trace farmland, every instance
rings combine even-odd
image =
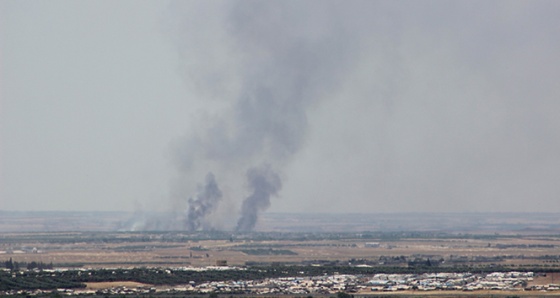
[[[5,216],[0,224],[0,230],[6,230],[0,236],[0,260],[8,260],[28,264],[32,262],[79,268],[116,268],[140,266],[211,266],[222,260],[233,266],[282,264],[303,265],[310,264],[388,266],[408,267],[429,265],[435,267],[502,266],[510,268],[524,267],[554,269],[560,267],[560,217],[553,214],[495,215],[440,216],[440,217],[404,214],[388,216],[379,215],[344,217],[333,227],[328,226],[334,221],[327,216],[270,215],[262,219],[261,229],[250,233],[238,233],[227,231],[188,232],[184,231],[130,231],[122,228],[127,215],[105,214],[98,215],[104,220],[88,220],[96,215],[87,217],[70,214],[51,214],[51,219],[44,216],[13,216],[12,221]],[[25,222],[21,230],[14,229],[14,222]],[[70,225],[63,228],[56,228],[59,221]],[[36,231],[28,231],[28,225],[34,227]],[[41,225],[52,230],[40,229]]]
[[[207,231],[157,230],[130,231],[116,214],[105,214],[105,220],[81,223],[78,216],[53,215],[49,218],[35,215],[4,217],[0,225],[0,266],[5,270],[36,269],[27,273],[6,275],[4,285],[25,284],[29,288],[61,287],[78,288],[88,285],[95,287],[109,282],[138,283],[146,285],[180,284],[188,280],[195,282],[300,276],[347,274],[370,275],[382,273],[389,274],[424,274],[471,272],[481,274],[495,272],[533,272],[554,277],[560,269],[560,232],[557,215],[479,215],[426,217],[417,214],[407,215],[345,217],[335,226],[329,226],[333,221],[329,216],[271,215],[262,218],[260,229],[249,233],[240,233],[229,231]],[[245,268],[241,271],[213,271],[204,274],[188,268],[209,268]],[[58,272],[47,279],[35,267]],[[32,232],[25,224],[20,230],[15,222],[25,222],[36,228]],[[60,221],[70,223],[71,229],[56,223]]]

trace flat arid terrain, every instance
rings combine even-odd
[[[417,214],[337,215],[266,214],[261,218],[257,229],[251,232],[215,231],[159,230],[154,229],[134,230],[129,228],[134,221],[129,214],[107,213],[75,214],[71,213],[21,214],[5,215],[0,222],[0,261],[7,266],[12,262],[25,266],[38,263],[48,267],[85,270],[109,269],[126,270],[136,268],[174,268],[270,266],[296,266],[340,268],[348,267],[369,268],[370,272],[491,272],[530,271],[536,274],[525,286],[532,287],[546,286],[552,288],[560,282],[560,217],[556,214]],[[112,280],[99,282],[85,282],[88,290],[97,291],[108,288],[154,288],[163,286],[132,280]],[[421,291],[404,291],[376,293],[386,295],[416,295],[446,297],[456,296],[457,292],[442,291],[425,293]],[[462,296],[481,295],[507,295],[505,291],[460,292]],[[376,294],[367,288],[354,292],[361,295]],[[516,296],[536,293],[532,291],[508,293]]]
[[[337,215],[266,214],[262,217],[257,230],[250,233],[239,233],[228,231],[191,232],[178,230],[170,231],[132,231],[126,227],[133,221],[130,214],[108,213],[32,213],[11,214],[4,212],[0,225],[0,259],[29,263],[34,262],[52,263],[59,266],[96,268],[107,267],[155,266],[213,266],[219,261],[226,261],[228,265],[268,264],[272,263],[295,264],[305,264],[336,262],[340,264],[354,263],[375,266],[405,266],[424,261],[441,267],[482,265],[525,266],[556,268],[560,265],[560,216],[556,214],[404,214]]]
[[[278,240],[258,239],[208,240],[188,240],[189,234],[165,234],[168,238],[152,234],[107,233],[83,234],[56,233],[42,234],[26,233],[28,234],[3,234],[0,249],[0,258],[28,263],[33,262],[52,263],[59,266],[100,268],[106,267],[157,266],[213,266],[220,260],[226,260],[228,265],[238,266],[262,263],[284,263],[288,264],[337,262],[342,263],[363,263],[369,265],[385,265],[406,266],[410,262],[418,259],[432,262],[444,267],[458,265],[490,264],[512,266],[531,266],[556,268],[560,266],[560,258],[559,254],[560,240],[549,237],[533,236],[498,237],[493,239],[439,239],[411,238],[396,240],[349,238],[339,240],[323,239],[282,239]],[[76,238],[76,242],[67,240]]]

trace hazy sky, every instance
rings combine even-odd
[[[251,168],[267,166],[282,178],[276,196],[271,196],[269,211],[285,212],[507,211],[560,211],[560,1],[483,1],[124,1],[0,1],[0,210],[122,210],[183,209],[208,172],[214,173],[223,195],[219,214],[239,212],[243,199],[250,195],[246,175]]]

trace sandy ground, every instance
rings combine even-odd
[[[370,296],[368,295],[377,296],[403,296],[405,297],[410,296],[433,297],[518,297],[540,297],[544,296],[551,297],[560,297],[560,292],[549,292],[527,291],[498,291],[482,290],[480,291],[474,291],[470,292],[460,291],[409,291],[387,292],[369,292],[359,293],[359,295]]]
[[[357,296],[400,296],[398,297],[407,296],[434,297],[517,297],[515,296],[524,297],[541,297],[545,296],[550,297],[560,297],[560,291],[552,292],[530,291],[502,291],[481,290],[477,291],[468,292],[464,291],[406,291],[384,292],[361,291],[355,294]],[[121,281],[117,281],[113,282],[98,282],[86,283],[88,290],[96,290],[123,287],[129,288],[146,287],[152,287],[152,285],[135,282]]]
[[[529,286],[536,285],[537,285],[560,284],[560,272],[556,272],[554,273],[549,273],[548,272],[546,276],[539,276],[535,277],[533,281],[528,283]],[[560,292],[559,295],[560,297]]]
[[[134,288],[141,287],[151,287],[151,285],[137,282],[125,281],[115,281],[113,282],[90,282],[86,283],[86,289],[94,290],[105,289],[120,287]]]

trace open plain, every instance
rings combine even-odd
[[[349,281],[339,291],[350,291],[355,295],[418,295],[431,297],[476,296],[546,296],[558,294],[554,289],[560,281],[560,218],[557,214],[385,214],[331,215],[266,214],[261,218],[257,230],[250,232],[220,231],[188,231],[184,229],[161,229],[161,227],[177,227],[181,224],[164,222],[160,219],[177,217],[154,214],[158,225],[148,224],[141,225],[131,214],[107,213],[74,214],[70,213],[11,213],[0,220],[0,264],[5,267],[34,268],[37,264],[58,270],[70,270],[72,281],[85,283],[84,293],[151,293],[167,293],[179,284],[189,282],[176,276],[174,281],[166,287],[166,274],[199,268],[268,268],[302,268],[292,272],[299,276],[314,273],[328,279],[339,274],[364,274],[359,283],[366,286],[353,287],[354,281]],[[492,272],[531,272],[535,274],[530,280],[507,290],[493,290],[489,287],[482,287],[473,292],[441,289],[436,292],[415,290],[411,288],[434,279],[425,274],[439,272],[477,274],[462,280],[464,290],[470,280],[483,286],[485,275]],[[413,274],[409,282],[397,291],[386,286],[374,291],[367,286],[367,279],[378,273]],[[216,286],[205,285],[203,277],[188,277],[197,281],[178,288],[200,291]],[[95,270],[114,276],[94,279],[82,278],[77,272],[96,275]],[[139,279],[131,277],[131,271],[144,276]],[[331,287],[329,292],[313,292],[317,295],[333,294]],[[263,282],[263,288],[276,281]],[[277,272],[284,276],[289,272]],[[155,282],[146,282],[153,277]]]
[[[250,233],[240,233],[229,231],[141,230],[136,232],[128,228],[134,220],[130,214],[106,213],[95,214],[47,213],[43,214],[18,214],[3,218],[0,224],[0,259],[28,263],[35,262],[52,263],[57,266],[97,268],[109,267],[160,266],[180,267],[185,266],[212,266],[223,260],[229,265],[240,266],[255,264],[347,264],[377,266],[416,266],[424,263],[437,267],[476,266],[505,266],[509,268],[527,267],[549,269],[560,268],[560,216],[555,214],[415,214],[324,215],[272,214],[263,216],[258,230]]]

